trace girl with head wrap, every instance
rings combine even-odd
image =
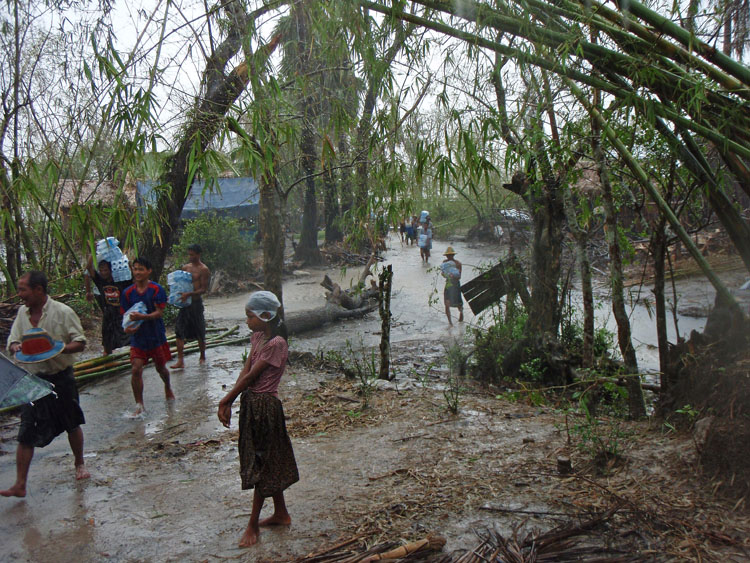
[[[272,292],[260,291],[252,294],[248,300],[245,309],[248,327],[252,330],[251,351],[233,387],[219,403],[218,418],[225,427],[229,427],[233,402],[239,395],[241,401],[239,421],[239,448],[242,489],[254,489],[253,503],[249,523],[239,543],[240,547],[249,547],[257,542],[260,526],[273,525],[290,525],[291,519],[286,507],[283,491],[300,479],[291,443],[287,433],[282,405],[278,397],[278,387],[288,359],[288,349],[285,326],[278,314],[280,303]],[[269,518],[258,520],[266,497],[272,497],[274,502],[274,512]]]

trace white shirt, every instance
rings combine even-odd
[[[75,341],[87,342],[79,317],[70,307],[53,299],[48,296],[37,326],[46,330],[53,340],[61,341],[65,344]],[[73,365],[77,358],[77,354],[69,354],[63,353],[46,361],[34,363],[24,363],[23,367],[30,372],[36,374],[53,374],[61,371]],[[11,343],[21,343],[23,334],[35,327],[31,322],[29,308],[22,304],[12,325],[6,348],[10,351]]]

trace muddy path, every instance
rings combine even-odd
[[[158,376],[151,367],[144,373],[147,414],[139,420],[126,417],[133,402],[128,376],[118,376],[84,387],[81,402],[85,415],[86,460],[93,478],[77,484],[73,478],[72,457],[64,436],[35,452],[26,499],[0,499],[0,560],[15,561],[291,561],[339,540],[359,535],[365,538],[412,539],[433,531],[447,537],[446,551],[469,549],[477,543],[475,531],[490,527],[510,534],[515,526],[550,528],[565,518],[619,504],[637,506],[644,519],[636,518],[631,507],[611,532],[627,553],[649,549],[666,561],[670,553],[690,558],[695,545],[701,545],[701,555],[742,553],[750,528],[746,513],[710,496],[710,488],[695,481],[695,448],[690,436],[674,437],[644,423],[626,425],[632,437],[622,446],[626,462],[606,476],[596,475],[584,455],[568,444],[569,419],[552,408],[504,401],[500,389],[476,387],[467,381],[457,416],[449,414],[444,396],[448,373],[444,357],[445,345],[464,340],[466,325],[482,326],[467,309],[467,323],[450,328],[444,316],[437,273],[421,263],[416,249],[403,249],[392,240],[394,271],[404,279],[394,297],[393,358],[400,379],[373,393],[371,406],[363,410],[358,385],[314,360],[326,349],[347,350],[346,341],[367,346],[378,343],[378,317],[334,325],[289,343],[295,355],[280,389],[302,478],[286,494],[294,524],[287,528],[263,530],[259,546],[247,551],[235,547],[249,515],[252,492],[240,490],[235,422],[229,431],[215,418],[218,400],[236,377],[244,350],[242,346],[209,349],[208,366],[198,366],[195,354],[186,357],[187,367],[171,376],[177,401],[169,406],[164,400]],[[321,271],[310,271],[285,281],[285,305],[289,311],[315,306],[322,300]],[[0,418],[0,485],[10,485],[15,475],[14,455],[17,418]],[[245,296],[208,299],[207,316],[217,326],[240,324]],[[499,249],[451,242],[467,270],[490,259]],[[557,455],[569,455],[577,472],[562,479],[556,472]],[[718,524],[732,542],[716,543],[707,532]],[[328,272],[344,285],[359,272]],[[676,524],[691,521],[700,513],[703,524],[692,528]]]

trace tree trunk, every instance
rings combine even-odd
[[[20,265],[16,259],[16,250],[19,245],[12,229],[12,221],[3,221],[3,240],[5,252],[5,263],[4,274],[6,278],[6,291],[9,296],[15,294]],[[0,165],[0,208],[4,215],[13,215],[11,198],[10,195],[8,177],[4,166]]]
[[[343,319],[360,318],[373,311],[377,308],[377,304],[370,304],[358,309],[350,310],[334,304],[329,303],[322,307],[307,311],[291,312],[286,316],[285,321],[288,331],[290,335],[295,335],[320,328],[328,323]]]
[[[324,208],[325,230],[325,244],[329,244],[343,241],[343,237],[340,225],[341,213],[338,198],[336,179],[331,166],[333,163],[330,159],[325,161],[324,168],[323,182],[324,190]]]
[[[318,265],[324,261],[317,244],[318,223],[318,217],[315,180],[314,176],[315,170],[316,156],[314,135],[309,125],[304,127],[300,144],[300,149],[302,153],[302,171],[306,175],[302,227],[300,235],[300,239],[295,251],[295,259],[307,265]]]
[[[618,227],[614,202],[608,171],[599,136],[598,128],[593,121],[594,125],[592,140],[593,153],[598,167],[605,213],[606,233],[609,249],[609,264],[611,281],[613,313],[618,327],[618,342],[628,376],[629,408],[629,413],[632,419],[640,419],[646,416],[645,405],[638,375],[637,361],[632,341],[629,319],[627,313],[624,298],[624,278],[622,269],[621,252],[618,237]]]
[[[181,213],[191,187],[187,183],[196,170],[188,164],[203,153],[223,123],[225,115],[248,84],[250,70],[255,71],[255,62],[263,63],[278,45],[279,37],[275,37],[249,60],[242,63],[225,75],[226,64],[240,51],[247,34],[249,18],[238,3],[224,2],[229,28],[226,39],[209,56],[202,78],[204,96],[196,98],[194,106],[189,112],[190,118],[178,143],[176,151],[166,160],[164,173],[158,184],[172,188],[160,191],[157,198],[156,207],[158,215],[158,226],[152,230],[147,228],[142,237],[138,255],[148,258],[153,266],[152,279],[159,280],[166,258],[175,238],[180,222]],[[267,9],[262,8],[256,15]]]
[[[349,166],[345,166],[341,170],[339,192],[341,196],[341,217],[344,218],[352,210],[354,200],[353,193],[354,195],[351,170]],[[343,132],[339,138],[339,156],[338,161],[344,163],[348,163],[350,159],[350,149],[348,136]],[[346,232],[346,226],[341,230]]]
[[[524,198],[531,212],[534,224],[532,255],[529,276],[531,288],[531,298],[526,329],[530,333],[547,333],[553,337],[557,336],[560,318],[557,282],[560,278],[563,241],[563,229],[566,219],[563,199],[560,193],[561,188],[557,181],[544,181],[542,186],[529,186],[525,173],[515,173],[511,183],[503,186]]]
[[[669,384],[667,376],[668,370],[668,356],[667,317],[665,293],[665,268],[667,247],[666,220],[661,217],[654,229],[652,236],[652,249],[654,264],[654,293],[657,337],[660,373],[660,393],[663,398],[668,392]]]
[[[305,178],[305,188],[302,223],[299,242],[295,250],[295,259],[307,265],[317,265],[323,261],[317,244],[318,220],[315,174],[317,163],[316,141],[314,128],[320,115],[314,94],[305,92],[304,87],[297,101],[298,110],[302,118],[302,127],[299,147],[301,171]],[[310,13],[305,1],[291,4],[291,14],[294,19],[296,30],[295,41],[299,42],[294,50],[298,72],[303,75],[313,72],[312,54],[313,44],[311,34]]]
[[[379,277],[380,284],[379,309],[381,320],[380,362],[379,379],[390,381],[392,379],[390,371],[390,336],[391,320],[392,314],[390,308],[391,295],[393,272],[392,265],[388,265],[381,273]]]
[[[278,192],[277,177],[273,168],[265,173],[261,179],[259,190],[260,218],[260,226],[263,233],[263,260],[264,288],[277,296],[282,305],[279,315],[284,319],[282,283],[283,262],[285,245],[285,239],[283,235],[281,218],[282,214],[280,197]]]
[[[583,334],[582,367],[591,368],[594,364],[594,344],[595,318],[592,279],[592,270],[587,248],[587,231],[580,226],[570,188],[565,188],[565,208],[569,227],[575,240],[576,245],[583,304]]]

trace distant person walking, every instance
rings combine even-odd
[[[458,308],[459,312],[458,322],[463,322],[463,302],[461,294],[461,287],[460,280],[462,272],[462,266],[461,262],[455,259],[456,251],[449,245],[444,254],[445,258],[440,267],[442,273],[446,280],[444,291],[444,296],[445,312],[450,325],[453,325],[451,317],[450,308]]]
[[[191,297],[191,304],[186,307],[180,309],[176,320],[175,331],[176,337],[177,361],[169,367],[173,369],[184,369],[184,346],[186,341],[197,340],[200,352],[199,363],[203,364],[206,360],[205,349],[205,336],[206,330],[202,297],[208,290],[210,278],[210,270],[201,260],[202,249],[197,243],[189,246],[187,251],[189,262],[182,266],[182,270],[189,272],[192,276],[193,286],[193,291],[181,294],[180,300],[184,302]]]
[[[405,229],[406,239],[407,244],[411,246],[415,242],[417,238],[417,229],[418,225],[416,216],[412,216],[411,218],[407,218]]]
[[[99,260],[96,271],[93,266],[93,257],[89,256],[87,263],[84,282],[86,293],[86,298],[89,302],[95,299],[102,312],[101,341],[105,356],[111,354],[113,350],[128,345],[130,338],[124,331],[122,327],[122,315],[120,309],[120,297],[123,290],[132,285],[132,281],[115,282],[112,275],[111,263],[105,260]],[[94,295],[91,285],[92,281],[98,291],[98,295]]]
[[[135,283],[124,290],[121,296],[121,307],[123,315],[137,303],[142,302],[146,309],[146,313],[133,312],[129,314],[130,321],[135,323],[124,330],[131,335],[130,359],[132,368],[131,384],[136,404],[136,408],[133,414],[135,416],[145,412],[143,397],[143,370],[149,359],[153,360],[156,369],[164,384],[165,396],[168,401],[175,399],[170,383],[170,374],[165,364],[171,359],[171,353],[166,337],[166,332],[162,317],[167,300],[166,292],[162,286],[149,279],[153,269],[150,261],[145,258],[137,257],[132,264],[132,270]]]
[[[418,243],[421,258],[424,263],[428,263],[429,261],[432,246],[433,230],[432,222],[428,214],[426,215],[421,225],[421,231],[419,235]]]
[[[252,294],[248,300],[245,309],[248,327],[252,330],[251,351],[233,387],[219,403],[218,418],[225,427],[229,428],[233,402],[241,394],[241,403],[239,419],[239,441],[240,471],[243,490],[255,488],[249,522],[239,543],[240,547],[248,547],[257,543],[260,526],[291,524],[291,518],[286,507],[283,491],[300,479],[291,442],[287,433],[283,408],[278,396],[278,387],[285,370],[288,357],[286,328],[277,314],[280,303],[272,292],[260,291]],[[270,517],[258,520],[266,497],[273,497],[274,511]]]
[[[79,317],[70,307],[47,296],[47,277],[42,271],[32,271],[23,275],[18,281],[18,294],[23,302],[12,325],[6,349],[30,372],[54,384],[54,393],[26,405],[22,408],[16,456],[16,480],[13,486],[0,492],[3,497],[25,497],[27,493],[27,478],[35,447],[44,447],[62,432],[67,432],[70,446],[74,456],[75,474],[77,481],[91,477],[85,466],[83,454],[84,438],[81,426],[85,422],[73,373],[74,355],[84,350],[86,341]]]

